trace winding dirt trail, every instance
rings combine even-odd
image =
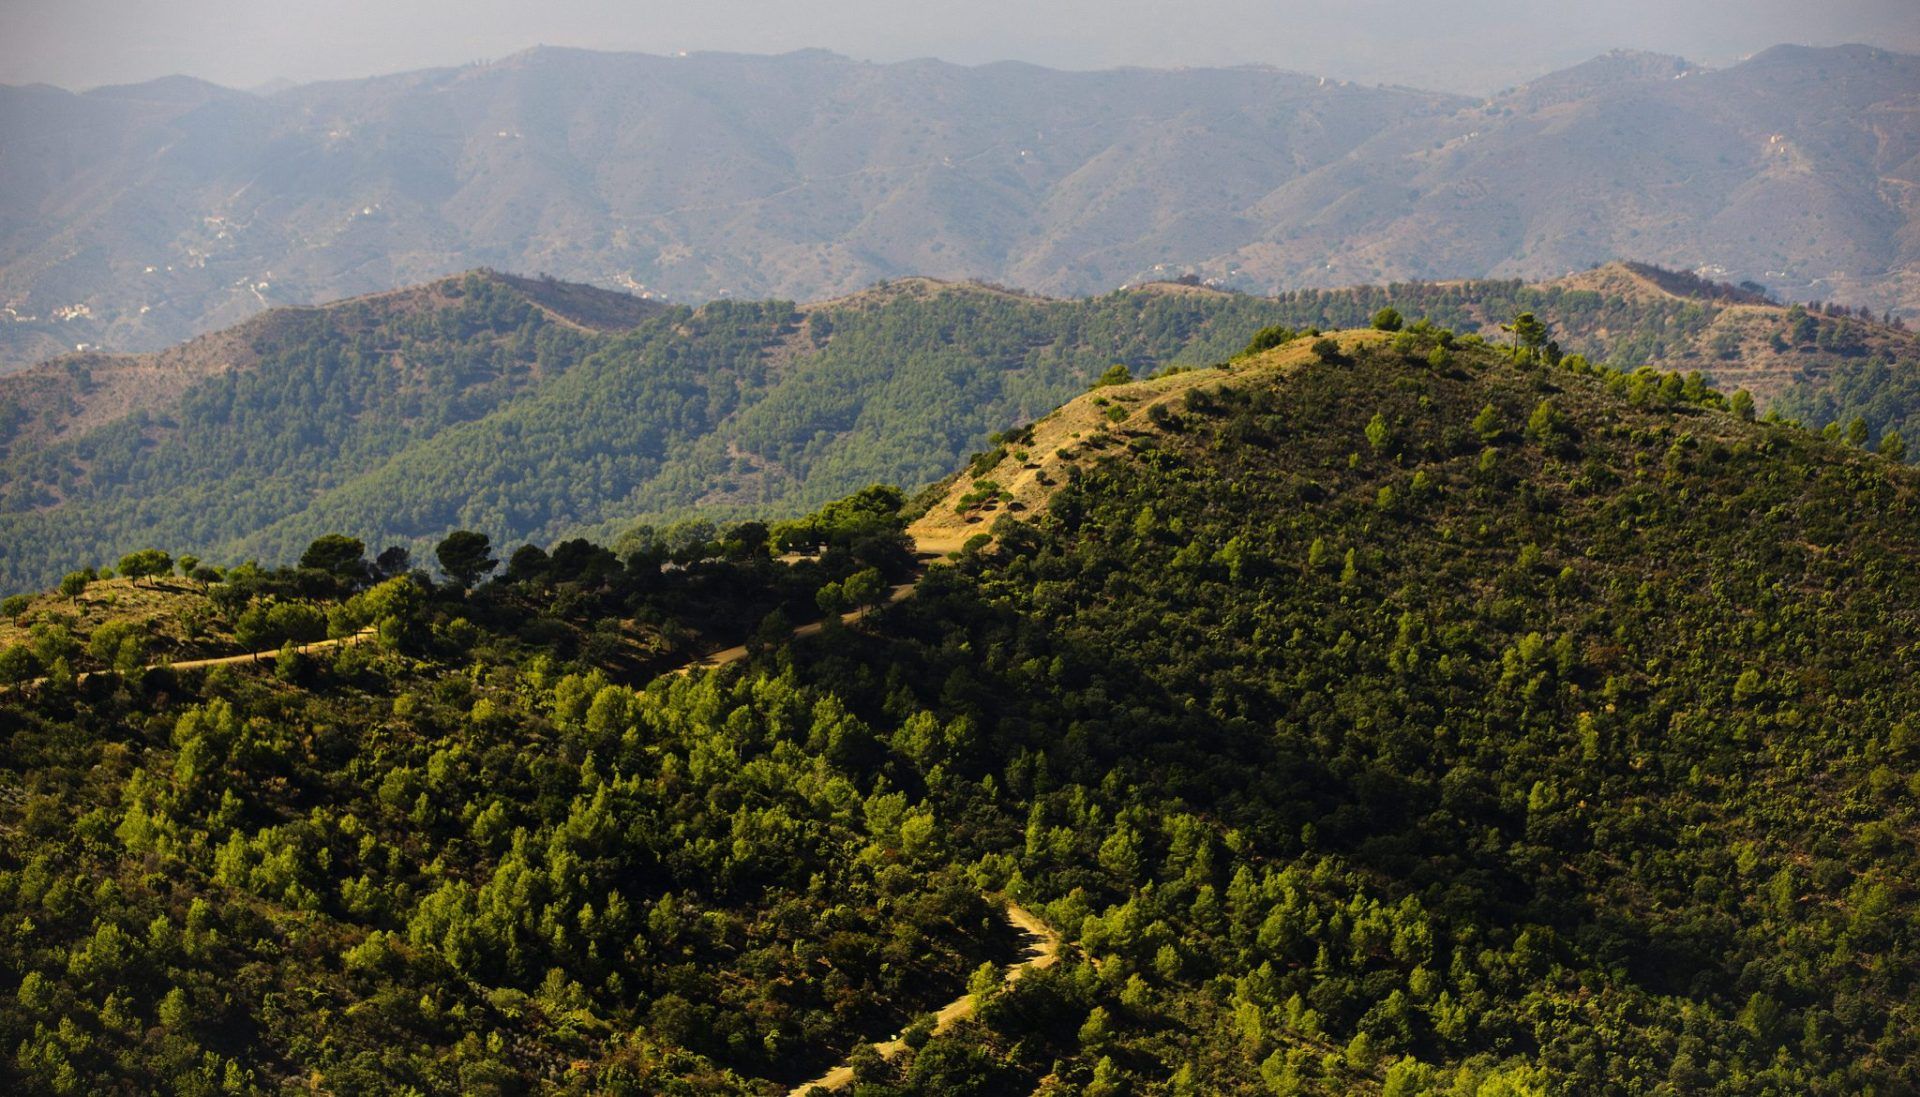
[[[743,660],[748,656],[746,645],[736,645],[698,658],[664,673],[672,675],[684,675],[696,670],[717,668]],[[891,588],[886,599],[879,605],[890,605],[903,600],[912,594],[918,583],[917,579],[912,582],[897,585]],[[792,629],[791,636],[796,638],[814,635],[823,630],[824,621],[815,621]],[[840,614],[841,623],[848,624],[861,620],[871,609],[863,608]]]
[[[1003,985],[1013,985],[1031,971],[1050,967],[1059,960],[1062,943],[1059,935],[1029,911],[1010,900],[1005,901],[1004,918],[1028,940],[1021,958],[1006,968]],[[948,553],[957,552],[972,531],[930,531],[918,534],[910,530],[916,554],[926,566],[942,561]],[[843,1062],[818,1078],[792,1088],[788,1097],[806,1097],[818,1090],[837,1091],[849,1087],[855,1079],[851,1065]],[[971,994],[963,994],[934,1013],[934,1036],[942,1035],[975,1013],[975,1003]],[[708,654],[665,673],[669,675],[684,675],[693,671],[721,667],[746,659],[749,651],[743,644]],[[898,1036],[872,1045],[882,1058],[891,1061],[908,1049],[904,1039]],[[911,596],[925,574],[924,567],[920,577],[892,587],[883,605],[895,604]],[[825,622],[817,621],[795,628],[790,635],[800,637],[819,634]],[[860,609],[839,615],[842,622],[850,624],[863,618],[870,609]]]
[[[163,667],[174,670],[189,670],[231,665],[274,661],[280,654],[280,648],[236,655],[149,665],[143,669],[151,670]],[[295,651],[299,654],[306,654],[364,642],[376,636],[376,630],[372,627],[367,627],[347,636],[297,645]],[[88,675],[82,674],[78,678],[83,679]],[[88,673],[112,673],[106,671]]]
[[[1009,965],[1005,973],[1003,985],[1013,985],[1031,971],[1048,968],[1060,960],[1061,940],[1057,933],[1020,905],[1008,900],[1005,907],[1006,920],[1027,938],[1028,943],[1021,959]],[[854,1079],[853,1068],[843,1062],[818,1078],[792,1088],[787,1097],[807,1097],[816,1090],[837,1091],[850,1086]],[[962,1021],[972,1017],[976,1009],[972,994],[964,994],[943,1007],[935,1015],[934,1036],[944,1034]],[[883,1059],[890,1061],[902,1054],[908,1047],[902,1038],[895,1038],[871,1045]]]
[[[900,602],[911,596],[925,575],[925,567],[944,561],[948,554],[959,551],[971,531],[956,535],[948,531],[916,532],[915,527],[909,527],[908,534],[913,543],[913,553],[922,563],[922,572],[912,580],[892,587],[882,603],[840,614],[842,624],[851,624],[862,619],[874,609]],[[747,646],[743,644],[710,653],[663,673],[663,675],[684,675],[695,670],[716,668],[744,660],[748,654]],[[815,635],[823,629],[824,621],[817,621],[795,627],[790,634],[795,638]]]
[[[145,671],[164,669],[179,671],[276,661],[282,649],[276,648],[227,656],[145,664],[141,669]],[[376,634],[374,627],[367,627],[347,636],[301,644],[294,647],[297,654],[308,654],[360,643],[373,638]],[[76,685],[96,676],[121,673],[117,670],[103,669],[77,673],[74,677]],[[47,679],[43,677],[20,682],[17,686],[0,687],[0,694],[15,688],[34,687],[44,684]]]

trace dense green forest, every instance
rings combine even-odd
[[[636,535],[625,558],[584,543],[517,551],[490,581],[486,545],[442,545],[451,583],[368,564],[336,540],[311,548],[305,567],[206,579],[212,615],[305,600],[341,635],[371,624],[379,639],[260,669],[48,677],[0,701],[0,902],[7,912],[0,1022],[13,1088],[33,1092],[389,1091],[775,1093],[972,986],[979,1016],[889,1062],[856,1056],[856,1094],[1895,1094],[1920,1087],[1920,933],[1915,904],[1920,688],[1906,668],[1920,635],[1920,474],[1860,447],[1767,421],[1689,378],[1511,353],[1419,325],[1390,339],[1315,341],[1307,363],[1281,370],[1242,358],[1144,412],[1115,401],[1043,512],[1005,518],[903,601],[854,626],[789,640],[790,625],[865,600],[910,571],[895,491],[868,490],[792,525]],[[1014,895],[1069,939],[1067,960],[1004,989],[968,975],[1011,954],[994,906]],[[706,630],[678,651],[750,636],[751,658],[718,671],[655,677],[672,660],[658,639]],[[44,599],[15,676],[47,671],[61,622]]]
[[[964,864],[950,859],[923,806],[858,775],[880,750],[871,733],[824,692],[764,680],[747,696],[715,676],[657,678],[664,665],[745,636],[784,638],[788,622],[874,598],[912,565],[899,531],[900,494],[877,488],[774,531],[744,523],[707,542],[646,543],[623,559],[583,541],[513,552],[500,577],[473,590],[414,571],[390,576],[342,537],[317,542],[298,569],[236,569],[209,583],[205,611],[240,628],[256,607],[312,606],[335,636],[372,626],[378,639],[313,657],[282,656],[270,670],[138,671],[74,681],[103,654],[44,607],[32,637],[0,656],[16,686],[0,703],[6,833],[27,845],[0,856],[0,902],[9,913],[0,1026],[11,1059],[1,1071],[11,1092],[259,1092],[321,1081],[329,1092],[521,1092],[536,1083],[588,1091],[754,1092],[743,1077],[795,1077],[833,1060],[853,1040],[958,993],[975,967],[1009,953],[1012,942]],[[441,565],[472,580],[500,563],[472,536],[442,543]],[[809,553],[789,566],[769,555],[780,546]]]
[[[1224,360],[1264,324],[1333,329],[1363,325],[1384,305],[1466,331],[1489,330],[1518,312],[1533,311],[1552,325],[1564,351],[1630,369],[1649,362],[1713,375],[1752,347],[1714,324],[1729,309],[1754,308],[1744,293],[1641,268],[1691,297],[1484,281],[1297,292],[1270,300],[1184,287],[1153,287],[1086,300],[1056,301],[990,289],[909,281],[820,307],[745,301],[663,310],[623,331],[586,330],[529,301],[523,283],[481,273],[448,284],[436,308],[382,310],[372,301],[288,314],[256,339],[257,364],[196,382],[179,399],[49,446],[0,458],[0,592],[47,587],[75,563],[100,564],[152,544],[223,560],[290,560],[313,538],[332,531],[423,552],[453,528],[479,530],[499,542],[589,537],[610,543],[635,523],[790,517],[877,480],[911,489],[944,475],[994,431],[1041,416],[1115,362],[1135,371]],[[1856,318],[1774,311],[1780,369],[1799,369],[1807,382],[1783,406],[1818,426],[1864,414],[1875,435],[1914,416],[1899,381],[1915,371],[1912,343]],[[26,413],[0,398],[0,431]],[[1829,394],[1822,381],[1835,368],[1841,385]]]

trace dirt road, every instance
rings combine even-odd
[[[1060,936],[1023,907],[1008,900],[1004,911],[1008,922],[1028,938],[1028,946],[1022,958],[1007,967],[1004,978],[1004,985],[1013,985],[1031,971],[1050,967],[1058,961],[1061,947]],[[816,1089],[834,1091],[849,1087],[854,1080],[852,1067],[844,1062],[820,1077],[792,1089],[787,1097],[805,1097]],[[975,1014],[975,1004],[971,994],[966,994],[945,1005],[935,1015],[934,1035],[939,1036]],[[872,1045],[882,1058],[891,1061],[908,1048],[903,1039],[898,1037]]]
[[[161,665],[177,671],[274,661],[280,655],[280,648],[237,655],[150,665],[146,669],[155,669]],[[295,651],[301,655],[359,643],[373,638],[376,634],[376,629],[368,627],[348,636],[296,645]]]
[[[709,669],[728,665],[746,658],[749,651],[745,645],[737,645],[701,657],[665,673],[672,674],[686,674],[697,669]],[[893,586],[882,605],[892,605],[911,595],[917,585],[917,581]],[[816,621],[795,628],[790,635],[796,638],[814,635],[822,630],[824,622]],[[871,610],[864,608],[839,615],[842,623],[850,624],[863,618]]]
[[[272,662],[280,656],[281,648],[218,657],[147,664],[141,668],[146,671],[165,668],[176,671],[204,669],[213,667]],[[302,655],[359,643],[374,638],[376,629],[368,627],[348,636],[296,645],[295,651]],[[75,675],[75,683],[82,683],[95,676],[120,673],[113,670],[84,671]],[[0,694],[9,689],[39,686],[47,680],[43,677],[25,681],[14,687],[0,687]]]

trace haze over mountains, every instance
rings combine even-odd
[[[1779,294],[1920,314],[1920,58],[1865,48],[1780,48],[1719,72],[1648,54],[1613,54],[1485,101],[1405,89],[1363,87],[1261,68],[1067,73],[1027,65],[863,64],[817,50],[774,57],[708,54],[679,58],[538,48],[492,64],[302,86],[262,97],[180,78],[77,94],[43,86],[0,88],[0,322],[0,370],[87,345],[147,351],[236,322],[272,304],[317,302],[405,285],[483,265],[701,301],[722,296],[820,299],[904,274],[987,279],[1053,293],[1089,293],[1185,270],[1257,291],[1414,278],[1555,276],[1621,256],[1765,284]]]

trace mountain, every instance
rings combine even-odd
[[[422,552],[454,528],[481,530],[502,544],[589,535],[611,542],[634,524],[792,515],[879,480],[916,487],[939,477],[996,431],[1031,421],[1117,362],[1138,370],[1223,361],[1266,325],[1327,329],[1363,326],[1383,307],[1503,341],[1499,326],[1525,310],[1541,315],[1566,351],[1614,366],[1701,373],[1726,389],[1744,387],[1819,426],[1863,415],[1874,439],[1890,428],[1920,438],[1920,394],[1862,397],[1862,383],[1920,377],[1920,340],[1897,327],[1765,303],[1745,291],[1647,267],[1610,266],[1542,285],[1492,281],[1297,291],[1272,300],[1178,284],[1154,284],[1094,299],[1054,300],[977,285],[908,278],[819,304],[720,302],[694,311],[582,286],[482,272],[315,309],[281,309],[154,356],[74,355],[0,380],[0,589],[50,585],[70,559],[105,561],[154,545],[219,561],[293,559],[312,538],[334,531]]]
[[[1769,286],[1781,295],[1919,314],[1913,219],[1920,59],[1864,48],[1781,48],[1718,72],[1653,55],[1611,55],[1483,101],[1257,69],[1058,72],[1027,65],[863,64],[817,51],[774,57],[703,54],[674,58],[541,48],[491,64],[293,87],[265,98],[179,79],[76,95],[41,86],[0,89],[0,303],[0,367],[18,367],[84,345],[148,351],[235,323],[263,309],[395,288],[484,265],[701,301],[721,296],[819,299],[905,275],[988,280],[1051,293],[1085,294],[1192,270],[1248,291],[1465,276],[1550,278],[1623,256]]]
[[[1164,258],[1160,243],[1132,244],[1142,227],[1185,234],[1184,213],[1226,186],[1250,202],[1271,182],[1350,153],[1359,141],[1412,115],[1457,109],[1456,97],[1342,86],[1276,71],[1064,73],[1024,65],[862,64],[817,51],[778,57],[715,55],[673,58],[540,48],[494,64],[300,87],[263,99],[232,93],[195,98],[125,89],[70,97],[46,88],[6,89],[0,113],[19,153],[0,177],[0,202],[14,217],[0,228],[0,293],[32,322],[8,327],[13,362],[85,340],[141,350],[239,320],[270,303],[311,301],[388,288],[479,265],[548,271],[573,280],[658,290],[683,299],[743,296],[825,297],[905,274],[989,277],[1042,286],[1102,248],[1132,248],[1077,283],[1109,289]],[[51,324],[54,310],[86,305],[93,315]]]
[[[1920,85],[1920,59],[1859,47],[1816,50],[1781,46],[1721,72],[1669,71],[1665,63],[1616,69],[1590,93],[1564,102],[1519,91],[1453,116],[1446,127],[1410,126],[1374,139],[1353,155],[1279,188],[1257,208],[1268,234],[1225,258],[1245,263],[1257,255],[1279,255],[1284,269],[1302,270],[1311,257],[1334,263],[1323,280],[1365,281],[1478,273],[1500,276],[1556,274],[1620,255],[1765,284],[1789,299],[1845,299],[1851,304],[1912,310],[1913,217],[1902,195],[1911,188],[1920,146],[1913,110]]]
[[[537,323],[583,332],[610,332],[634,327],[663,307],[630,295],[550,280],[531,280],[486,270],[474,280],[455,279],[334,303],[324,308],[282,308],[173,348],[147,355],[112,355],[96,352],[64,355],[42,366],[0,379],[0,457],[61,442],[130,416],[163,414],[177,407],[197,382],[235,372],[250,373],[290,342],[306,338],[318,327],[332,340],[343,345],[372,337],[378,343],[394,327],[422,314],[464,309],[463,288],[470,283],[510,294]]]
[[[19,1091],[199,1089],[784,1093],[844,1060],[858,1093],[1866,1093],[1919,1086],[1915,680],[1902,656],[1920,642],[1920,471],[1783,424],[1750,421],[1722,394],[1565,360],[1557,366],[1428,326],[1294,338],[1222,365],[1105,382],[1001,440],[902,515],[899,492],[866,491],[799,521],[615,555],[580,544],[515,554],[504,576],[478,585],[379,575],[337,542],[303,568],[109,583],[8,605],[0,752],[0,962],[15,989],[0,998],[1,1077]],[[197,604],[172,611],[216,637],[262,617],[323,622],[342,642],[262,668],[140,669],[145,623],[75,634],[137,588]],[[630,642],[707,622],[748,641],[722,666],[664,675],[629,658]],[[1024,965],[1003,916],[1018,914],[1059,962]],[[916,577],[905,537],[955,555]]]

